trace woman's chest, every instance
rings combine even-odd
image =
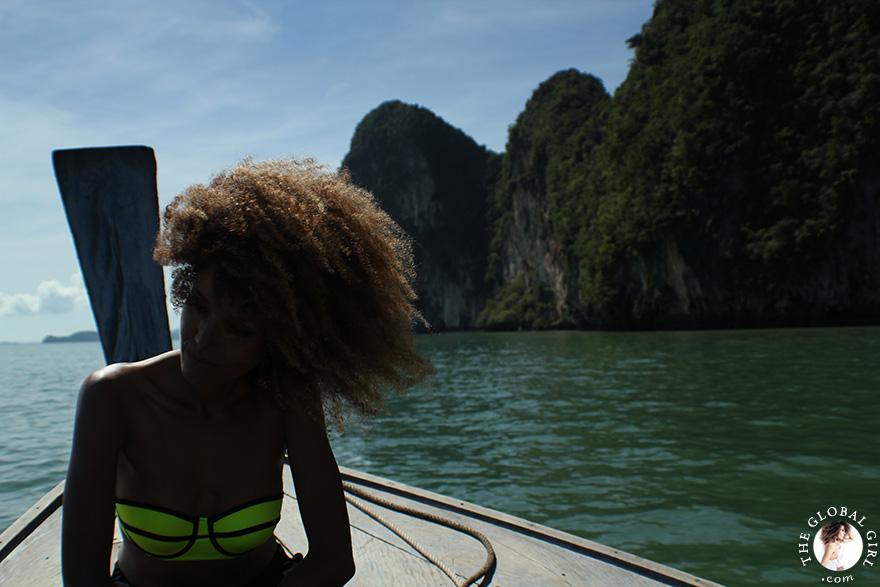
[[[159,409],[145,411],[132,419],[119,461],[117,479],[117,496],[126,499],[155,503],[195,514],[208,515],[246,501],[280,492],[284,444],[280,424],[271,412],[243,408],[238,414],[202,416]]]

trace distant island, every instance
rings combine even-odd
[[[61,336],[61,337],[50,335],[43,338],[42,343],[62,343],[85,342],[100,342],[100,337],[97,331],[80,331],[67,336]],[[179,329],[173,329],[171,333],[172,342],[179,339]]]
[[[83,342],[99,342],[100,338],[98,332],[94,331],[79,331],[68,336],[56,337],[58,336],[49,335],[42,339],[42,343],[60,343]]]

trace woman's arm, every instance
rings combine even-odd
[[[339,586],[348,582],[354,574],[355,566],[352,553],[351,534],[340,474],[328,440],[323,415],[319,419],[315,419],[293,408],[285,414],[285,438],[301,516],[309,544],[308,555],[291,570],[282,585],[310,586],[315,585]]]
[[[111,585],[109,567],[114,527],[114,514],[117,460],[122,444],[123,432],[122,411],[120,406],[118,382],[112,367],[93,374],[86,379],[80,391],[77,404],[72,447],[63,499],[62,542],[62,573],[65,586],[91,585]]]
[[[822,566],[827,568],[827,564],[831,559],[832,544],[830,543],[825,545],[825,550],[821,562]]]

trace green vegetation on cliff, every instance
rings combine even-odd
[[[544,329],[553,326],[548,310],[553,298],[553,291],[544,284],[533,280],[533,285],[526,287],[524,279],[520,278],[502,287],[499,293],[492,299],[487,302],[479,317],[479,324],[490,330],[512,330],[520,328],[531,329]]]
[[[494,219],[494,228],[490,252],[490,279],[499,279],[494,261],[499,259],[505,230],[510,224],[513,192],[519,188],[536,190],[546,195],[551,220],[556,224],[563,249],[570,252],[578,225],[583,224],[587,209],[582,197],[571,197],[575,194],[585,195],[586,191],[579,184],[588,178],[585,169],[592,149],[599,141],[602,115],[610,100],[600,80],[572,69],[557,73],[538,87],[510,130],[505,153],[502,157],[501,170],[490,209]]]
[[[781,281],[800,283],[843,235],[860,187],[878,177],[880,109],[874,98],[880,89],[880,22],[876,2],[819,0],[814,2],[776,1],[663,0],[657,3],[653,19],[630,42],[637,51],[628,78],[615,95],[604,140],[595,155],[603,171],[602,196],[592,237],[584,236],[581,254],[585,276],[609,269],[586,254],[602,244],[620,254],[648,253],[667,235],[692,244],[701,243],[701,254],[694,261],[728,283],[762,290]]]
[[[509,223],[509,184],[504,183],[517,165],[534,167],[530,176],[550,213],[561,246],[577,266],[579,312],[589,322],[620,327],[667,311],[671,293],[662,290],[665,257],[672,245],[701,285],[694,290],[702,296],[714,295],[700,311],[736,313],[749,299],[758,312],[771,312],[782,301],[814,307],[823,294],[813,291],[830,265],[846,273],[841,288],[877,288],[877,245],[860,259],[846,259],[846,267],[838,267],[855,235],[877,229],[876,195],[880,171],[880,19],[876,2],[864,0],[799,2],[791,0],[659,0],[651,21],[629,42],[636,52],[628,77],[610,100],[604,100],[591,76],[572,71],[558,73],[538,88],[511,132],[494,206],[494,237],[488,274],[496,276]],[[654,281],[659,291],[648,291]]]
[[[601,141],[602,121],[611,100],[600,80],[572,69],[559,72],[541,84],[535,91],[510,131],[490,209],[490,216],[493,227],[489,253],[487,282],[504,285],[506,279],[514,281],[505,284],[480,315],[478,324],[487,328],[546,328],[554,325],[554,319],[536,308],[539,302],[545,306],[553,299],[552,290],[539,281],[534,270],[526,270],[525,274],[502,275],[500,269],[504,255],[505,241],[511,232],[515,194],[519,192],[543,194],[549,221],[554,227],[561,255],[575,263],[575,241],[579,228],[595,210],[596,203],[590,199],[589,191],[591,154],[593,148]]]

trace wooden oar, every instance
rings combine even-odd
[[[53,161],[57,180],[85,280],[107,363],[136,361],[171,349],[162,270],[151,258],[158,225],[158,205],[155,158],[152,149],[142,146],[54,150]],[[61,507],[63,481],[36,505],[0,535],[0,561],[3,561],[55,512]],[[30,574],[29,584],[49,584],[59,580],[57,551],[59,525],[45,530],[50,550],[28,558],[26,549],[19,563],[28,570],[18,576],[19,584]],[[39,549],[43,540],[33,540],[29,547]]]
[[[85,281],[107,363],[138,361],[172,349],[167,313],[163,270],[151,258],[159,223],[155,157],[152,149],[144,146],[124,146],[53,151],[54,169]]]

